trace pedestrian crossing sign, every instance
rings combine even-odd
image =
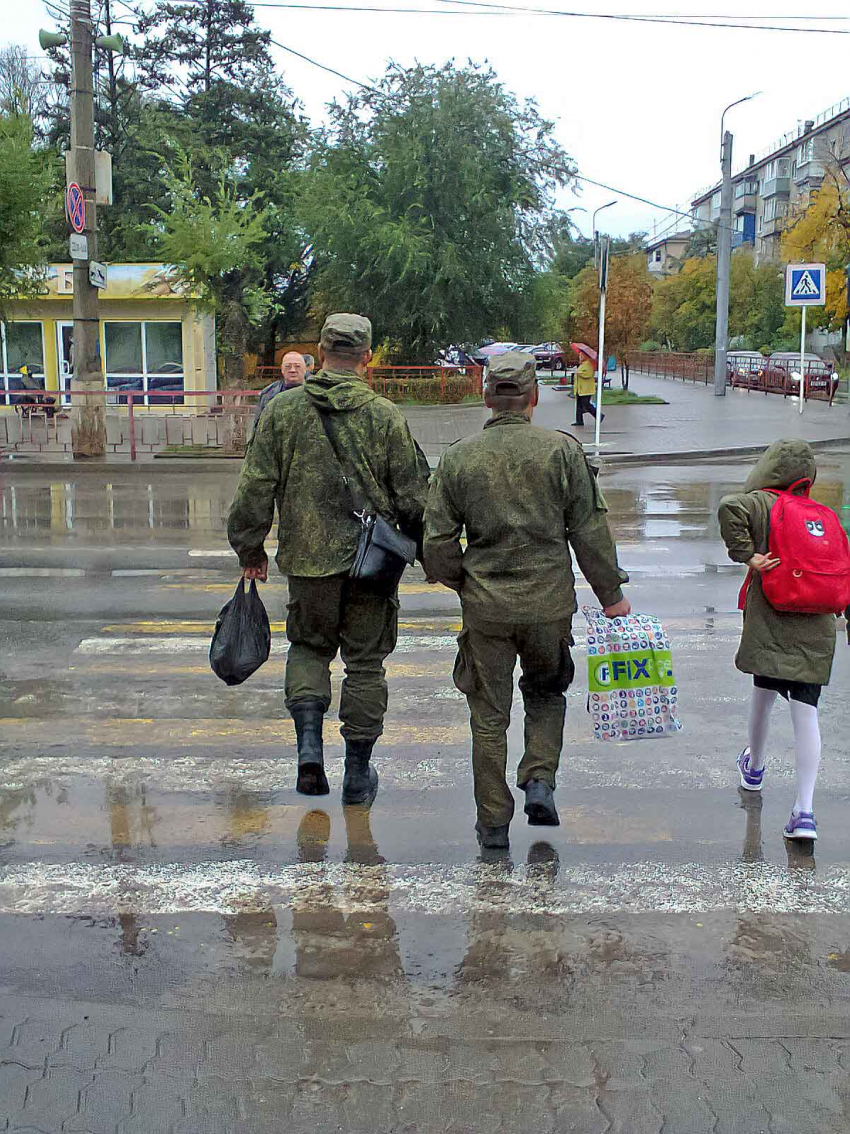
[[[786,306],[819,306],[825,303],[825,264],[803,264],[789,264],[786,268],[786,293],[785,302]]]

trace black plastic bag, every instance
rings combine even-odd
[[[211,643],[209,658],[213,672],[229,686],[241,684],[269,658],[271,643],[271,631],[267,612],[257,590],[256,581],[251,580],[247,594],[244,588],[244,579],[240,579],[233,597],[220,611]]]

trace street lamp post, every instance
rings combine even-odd
[[[597,368],[597,397],[595,425],[595,438],[594,445],[598,449],[601,443],[601,429],[602,407],[604,375],[604,334],[608,265],[608,251],[607,244],[599,243],[599,271],[600,293]],[[592,222],[594,245],[596,251],[597,244],[596,215],[602,210],[611,207],[617,203],[616,199],[594,210]]]
[[[717,237],[716,331],[715,338],[714,396],[725,396],[727,383],[726,372],[726,360],[728,340],[729,279],[731,256],[732,220],[732,134],[724,131],[725,115],[730,109],[755,97],[760,91],[737,100],[725,108],[721,117],[721,169],[722,173],[721,198]]]

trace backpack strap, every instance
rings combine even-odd
[[[789,485],[785,491],[789,493],[793,493],[795,489],[803,485],[807,485],[805,495],[808,496],[810,492],[813,482],[811,478],[801,478]]]

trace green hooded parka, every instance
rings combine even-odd
[[[769,604],[763,593],[760,576],[754,572],[746,598],[741,642],[736,659],[736,667],[743,672],[779,680],[825,685],[829,682],[836,641],[836,620],[833,614],[822,615],[800,614],[778,611]],[[762,489],[787,489],[796,481],[803,479],[815,480],[817,469],[812,449],[804,440],[780,439],[767,448],[749,475],[743,493],[726,496],[721,500],[718,513],[722,537],[731,560],[744,564],[755,554],[764,554],[768,552],[769,518],[777,497]]]

